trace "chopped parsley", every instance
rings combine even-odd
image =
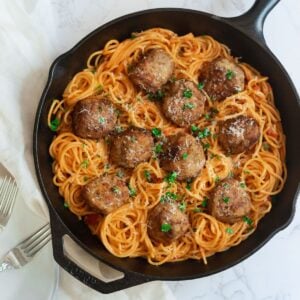
[[[247,185],[243,182],[240,182],[240,186],[241,188],[245,188],[246,186]]]
[[[242,171],[246,174],[250,174],[250,172],[251,171],[247,170]]]
[[[135,33],[131,33],[130,39],[135,39],[137,36]]]
[[[199,82],[197,86],[198,88],[198,90],[202,90],[204,87],[204,83],[203,82]]]
[[[171,229],[171,225],[168,223],[163,223],[161,226],[161,231],[164,232],[169,232]]]
[[[214,133],[212,136],[213,139],[216,140],[218,136],[218,134]]]
[[[123,127],[118,125],[118,126],[115,127],[115,131],[118,133],[120,133],[124,131]]]
[[[202,202],[201,205],[202,207],[206,208],[208,204],[208,200],[210,200],[206,197],[204,197]]]
[[[201,140],[202,139],[210,136],[211,134],[210,130],[207,128],[205,128],[201,131],[199,131],[198,136]]]
[[[184,110],[188,109],[192,109],[196,106],[192,103],[185,103],[182,108]]]
[[[230,200],[230,198],[228,197],[223,197],[223,199],[222,199],[224,203],[228,204]]]
[[[82,169],[83,168],[87,168],[89,165],[89,160],[85,159],[81,164]]]
[[[170,173],[165,177],[165,178],[164,180],[170,184],[173,183],[175,183],[177,177],[177,173],[174,171]]]
[[[146,177],[147,182],[151,182],[151,172],[150,174],[149,170],[145,170],[144,173],[145,179]]]
[[[252,219],[246,216],[244,216],[243,219],[243,221],[249,225],[250,227],[252,225],[253,221]]]
[[[186,187],[187,190],[191,191],[191,187],[192,189],[191,184],[190,182],[189,182],[187,182]]]
[[[210,113],[206,113],[205,115],[204,113],[204,116],[206,120],[210,120],[211,118],[211,114]]]
[[[191,131],[195,133],[196,132],[200,130],[196,125],[191,125]]]
[[[133,144],[134,143],[137,141],[137,138],[134,136],[130,136],[130,140]]]
[[[263,142],[262,145],[262,146],[265,151],[269,151],[270,150],[270,146],[267,142]]]
[[[158,137],[162,136],[161,135],[161,130],[158,128],[153,128],[151,132],[152,132],[153,136]]]
[[[103,86],[100,84],[96,86],[95,90],[98,92],[99,92],[103,90]]]
[[[129,193],[130,197],[135,197],[136,195],[136,189],[135,189],[129,185],[128,184]]]
[[[161,153],[163,151],[162,146],[162,145],[163,144],[159,143],[155,145],[154,152],[157,154]]]
[[[203,148],[204,150],[208,150],[210,148],[210,144],[209,143],[205,143],[204,145],[203,143]]]
[[[228,69],[225,76],[226,76],[226,79],[230,80],[234,77],[235,73],[231,70]]]
[[[210,155],[210,159],[214,159],[215,158],[219,160],[221,159],[220,155],[212,153]]]
[[[66,202],[64,202],[64,207],[67,208],[69,207],[69,204]]]
[[[218,183],[220,181],[220,177],[218,176],[217,175],[214,179],[215,183]]]
[[[113,186],[111,190],[116,194],[120,194],[120,190],[117,186]]]
[[[182,155],[182,159],[185,160],[188,158],[188,153],[183,153]]]
[[[122,170],[118,170],[116,174],[118,176],[116,177],[123,178],[124,176],[124,172]]]
[[[50,126],[49,126],[51,130],[52,131],[56,132],[57,131],[60,124],[60,122],[58,118],[55,118],[50,122]]]
[[[222,185],[222,188],[223,186],[226,190],[227,189],[231,186],[226,182],[225,181]]]
[[[233,178],[234,176],[234,174],[231,170],[228,175],[228,178]]]
[[[104,124],[106,121],[107,120],[103,117],[99,117],[99,119],[98,120],[100,124]]]
[[[226,233],[230,234],[234,234],[232,233],[234,232],[232,228],[228,227],[227,229],[226,227],[226,231],[225,229]]]
[[[179,204],[178,207],[183,213],[186,209],[186,204],[187,203],[183,202]]]
[[[165,95],[163,91],[159,90],[157,92],[153,93],[152,92],[148,93],[148,99],[151,100],[162,100],[162,99]]]
[[[171,192],[166,192],[166,194],[161,196],[160,202],[164,203],[167,202],[172,202],[173,200],[177,200],[178,198],[178,197],[175,193]]]
[[[187,98],[191,98],[193,94],[191,90],[190,89],[186,89],[184,90],[182,96],[183,94],[183,97]]]
[[[198,213],[202,211],[201,208],[197,207],[195,208],[194,208],[193,212]]]

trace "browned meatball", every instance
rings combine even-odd
[[[168,94],[164,99],[162,108],[164,113],[166,117],[179,126],[184,127],[189,126],[200,118],[204,111],[204,107],[206,99],[206,97],[204,93],[198,89],[196,85],[192,81],[184,80],[179,80],[171,84]]]
[[[260,129],[259,125],[255,119],[245,116],[240,116],[233,118],[229,119],[220,124],[219,135],[218,139],[219,143],[226,153],[231,154],[236,154],[241,153],[247,150],[253,146],[258,140],[260,136]]]
[[[121,206],[129,201],[129,191],[125,181],[113,175],[105,175],[99,177],[85,185],[81,191],[81,195],[89,205],[92,209],[105,215],[110,213]]]
[[[200,71],[199,81],[204,84],[204,89],[209,96],[213,100],[222,100],[245,89],[244,86],[245,76],[243,70],[234,62],[225,58],[220,57],[208,63],[205,63]]]
[[[110,153],[110,157],[113,163],[126,168],[133,168],[142,162],[149,160],[152,155],[154,143],[152,136],[150,132],[146,130],[141,128],[131,127],[125,131],[118,134],[112,141]]]
[[[135,64],[129,72],[129,77],[133,82],[136,86],[149,92],[155,92],[161,89],[161,88],[170,78],[173,72],[174,68],[174,63],[170,55],[165,51],[161,49],[151,49]]]
[[[196,177],[205,164],[205,157],[203,149],[201,143],[192,136],[188,134],[184,133],[180,133],[169,137],[167,141],[163,146],[163,153],[161,156],[160,162],[163,169],[170,172],[177,172],[177,180],[185,180],[191,178]]]
[[[92,96],[81,100],[77,102],[74,108],[72,116],[72,122],[74,133],[78,136],[84,138],[88,138],[97,139],[101,138],[112,131],[114,129],[117,119],[117,115],[113,104],[109,100],[95,96]]]
[[[150,213],[148,219],[148,229],[147,231],[150,237],[155,240],[164,243],[169,243],[179,238],[185,234],[190,226],[188,216],[178,208],[179,203],[175,202],[166,202],[164,203],[159,203]]]
[[[251,206],[251,200],[249,194],[241,187],[239,182],[235,179],[225,179],[217,185],[212,194],[208,204],[208,207],[212,216],[219,220],[223,222],[232,224],[240,220],[250,212]]]

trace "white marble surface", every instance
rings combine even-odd
[[[254,0],[126,0],[97,1],[93,0],[50,0],[46,1],[38,0],[0,0],[0,76],[1,102],[0,121],[6,120],[8,115],[12,116],[15,110],[23,115],[15,123],[25,129],[19,132],[13,128],[9,133],[12,139],[20,140],[21,156],[22,161],[9,164],[14,153],[7,145],[0,143],[1,158],[16,176],[22,191],[26,197],[19,197],[19,208],[13,215],[6,232],[0,235],[0,255],[13,246],[12,235],[17,239],[26,236],[38,223],[42,224],[46,218],[42,208],[36,203],[40,196],[36,190],[33,174],[33,164],[31,156],[31,141],[33,121],[36,106],[47,77],[50,64],[58,55],[66,51],[85,35],[102,24],[119,16],[135,11],[158,7],[181,7],[197,9],[223,16],[236,16],[247,10]],[[299,257],[300,239],[300,213],[297,209],[294,219],[288,228],[278,234],[260,250],[245,261],[227,271],[205,278],[189,281],[157,283],[153,282],[109,295],[102,295],[85,286],[61,269],[58,287],[52,299],[154,299],[229,299],[276,299],[281,300],[300,299],[300,261]],[[267,18],[264,30],[265,38],[268,45],[283,64],[292,78],[296,87],[300,93],[300,2],[296,0],[283,0],[273,10]],[[56,285],[52,274],[55,267],[48,245],[36,262],[13,274],[5,275],[0,273],[0,291],[6,290],[6,294],[0,293],[0,299],[20,299],[26,299],[37,300],[42,298],[32,286],[37,282],[45,289]],[[33,216],[34,213],[26,212],[27,219],[25,228],[17,221],[23,214],[22,210],[26,208],[25,203],[42,217]],[[6,133],[0,126],[0,141],[11,142]],[[14,110],[5,104],[8,99],[15,104]],[[37,280],[39,272],[43,272],[43,279]]]

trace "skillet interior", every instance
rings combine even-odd
[[[300,176],[299,159],[300,152],[298,131],[300,127],[299,108],[299,100],[291,82],[287,75],[273,55],[262,45],[221,19],[196,11],[180,9],[157,9],[128,15],[111,22],[97,29],[68,52],[57,59],[51,67],[48,82],[41,99],[36,118],[34,137],[34,155],[38,179],[52,216],[51,222],[54,240],[57,232],[62,230],[67,233],[84,248],[98,259],[125,272],[141,274],[151,280],[155,279],[166,280],[176,280],[202,277],[225,269],[241,261],[257,250],[279,230],[287,226],[292,219],[297,189]],[[98,239],[92,236],[83,222],[79,222],[76,216],[63,207],[63,199],[59,196],[57,187],[53,186],[52,179],[51,159],[48,150],[54,134],[47,128],[47,116],[49,108],[53,99],[61,97],[65,87],[75,73],[84,68],[89,55],[94,51],[102,48],[107,41],[113,38],[122,40],[130,36],[131,32],[147,29],[152,27],[164,27],[172,30],[180,35],[192,32],[196,35],[209,34],[232,49],[232,54],[239,57],[256,68],[263,74],[269,77],[275,95],[276,105],[281,114],[284,131],[287,137],[287,155],[288,179],[282,192],[273,199],[273,209],[261,221],[255,233],[242,243],[226,252],[219,253],[208,259],[208,265],[192,260],[175,263],[169,263],[159,267],[152,266],[143,259],[139,258],[131,259],[120,259],[110,254],[102,245]]]

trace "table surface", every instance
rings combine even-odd
[[[151,295],[167,299],[276,299],[300,299],[300,289],[299,285],[300,265],[299,253],[300,243],[300,213],[297,209],[292,223],[268,242],[265,246],[243,262],[230,269],[206,278],[187,281],[158,283],[154,282],[131,288],[123,292],[119,292],[109,295],[102,295],[82,284],[60,268],[58,277],[58,268],[53,259],[51,252],[51,244],[47,245],[34,261],[21,270],[0,274],[0,299],[16,299],[23,295],[22,299],[40,299],[44,291],[49,298],[60,299],[152,299]],[[60,54],[66,51],[84,36],[97,27],[117,17],[131,12],[150,8],[163,7],[180,7],[196,9],[212,13],[221,16],[231,16],[238,15],[244,12],[252,5],[253,1],[225,0],[212,1],[180,0],[134,0],[124,1],[120,0],[102,1],[86,0],[67,1],[53,0],[49,1],[29,0],[19,1],[15,0],[6,2],[0,15],[16,13],[25,18],[15,24],[17,29],[22,35],[22,23],[27,22],[36,26],[40,22],[40,32],[48,41],[49,48],[46,53],[36,48],[35,52],[40,54],[39,76],[41,77],[36,85],[35,95],[39,95],[45,83],[50,63]],[[273,10],[266,19],[264,30],[265,39],[269,47],[282,63],[290,75],[299,93],[300,91],[300,2],[296,0],[282,0]],[[5,230],[0,236],[0,255],[4,254],[10,247],[27,235],[35,228],[44,223],[45,219],[35,216],[25,205],[20,194],[11,220]],[[9,29],[5,30],[0,17],[0,31],[10,35]],[[34,58],[34,55],[28,59],[29,65]],[[15,5],[21,11],[11,10]],[[27,220],[24,224],[19,220],[23,218]],[[6,75],[0,72],[1,78]]]

